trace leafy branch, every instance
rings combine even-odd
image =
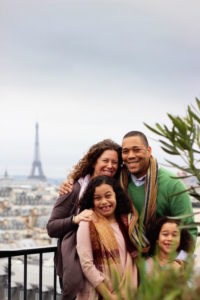
[[[192,195],[197,199],[200,200],[200,195],[198,189],[200,186],[200,100],[196,97],[196,106],[188,105],[185,117],[178,116],[174,116],[171,114],[167,114],[170,120],[171,126],[162,125],[156,122],[155,127],[153,127],[145,123],[143,124],[155,134],[159,136],[159,141],[164,152],[172,156],[178,156],[182,159],[183,165],[181,165],[170,160],[166,160],[171,166],[183,171],[184,175],[195,176],[198,182],[197,186],[191,188]]]

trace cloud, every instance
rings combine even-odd
[[[200,95],[199,84],[200,63],[199,58],[200,47],[199,32],[200,26],[198,13],[200,6],[200,1],[184,1],[176,0],[172,2],[118,0],[97,1],[31,0],[1,0],[0,60],[0,97],[1,101],[0,120],[1,129],[0,138],[2,145],[0,167],[0,174],[4,172],[6,166],[13,170],[29,170],[33,155],[35,121],[39,121],[40,127],[41,155],[47,175],[64,176],[66,169],[75,163],[91,144],[106,137],[111,137],[119,143],[126,132],[133,129],[146,130],[142,123],[167,122],[167,112],[184,115],[187,105],[194,101],[195,97]],[[158,145],[155,151],[162,157]]]

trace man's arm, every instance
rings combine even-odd
[[[197,226],[192,226],[194,223],[193,210],[191,200],[189,194],[186,190],[186,188],[182,181],[178,179],[170,179],[172,180],[170,186],[170,192],[172,196],[170,198],[169,203],[170,201],[170,206],[171,216],[189,215],[188,214],[192,215],[183,219],[185,225],[188,225],[192,227],[187,228],[193,238],[194,242],[195,245],[198,233]],[[181,191],[186,191],[182,193],[181,192]]]
[[[70,180],[66,180],[63,182],[62,183],[59,189],[59,195],[62,196],[63,196],[72,192],[73,188],[74,180],[72,179],[68,179]]]

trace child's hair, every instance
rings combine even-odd
[[[82,197],[79,204],[80,210],[81,212],[85,209],[89,209],[94,207],[94,198],[95,188],[101,186],[99,185],[105,184],[110,185],[113,189],[115,193],[116,197],[116,207],[115,214],[116,216],[120,216],[122,214],[127,214],[131,212],[133,210],[131,209],[132,205],[131,202],[128,196],[121,187],[117,180],[111,177],[105,176],[97,176],[92,179],[89,183],[87,188]]]
[[[173,223],[177,224],[177,226],[181,225],[181,220],[173,219],[169,217],[161,217],[157,219],[154,225],[155,226],[152,226],[149,236],[150,245],[150,254],[153,255],[155,254],[156,250],[157,241],[159,237],[160,232],[162,227],[165,223]],[[179,228],[180,232],[180,242],[179,247],[175,250],[178,252],[181,250],[183,250],[187,252],[189,252],[193,249],[194,243],[192,236],[190,234],[186,228]]]

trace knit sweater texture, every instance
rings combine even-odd
[[[158,191],[156,205],[156,213],[157,217],[166,216],[176,216],[188,214],[192,214],[193,212],[191,201],[188,192],[179,193],[186,190],[186,187],[180,179],[175,178],[174,179],[175,175],[169,171],[161,167],[158,173]],[[140,215],[144,206],[145,198],[145,184],[137,187],[129,176],[128,193],[135,207]],[[197,235],[197,228],[195,227],[193,228],[189,228],[189,231],[193,237],[196,242]],[[194,218],[192,216],[185,219],[185,224],[191,224],[194,222]]]

